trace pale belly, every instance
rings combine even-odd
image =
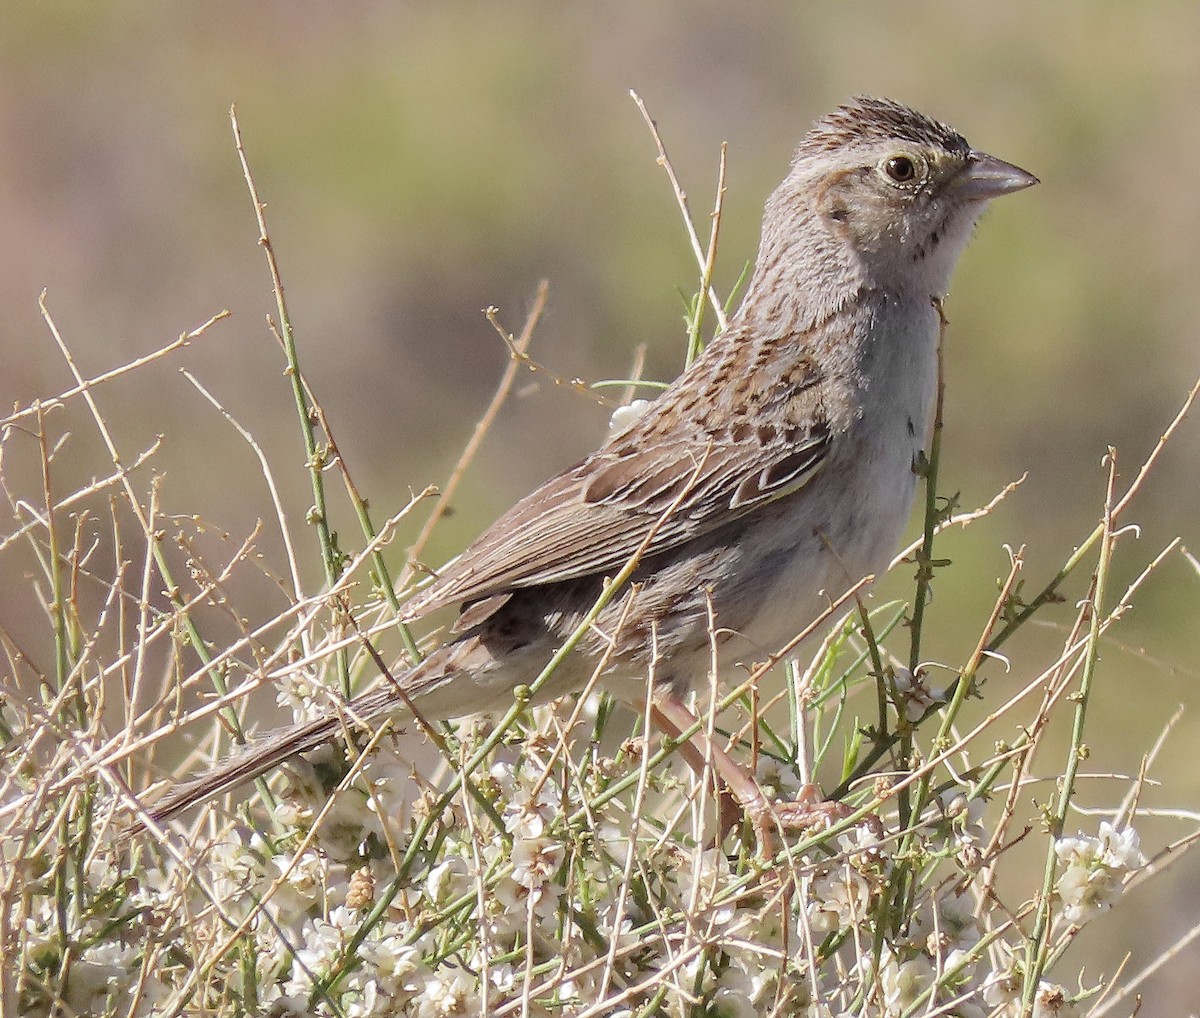
[[[647,681],[677,690],[706,683],[715,642],[722,674],[776,653],[858,580],[886,569],[909,519],[918,479],[913,467],[927,443],[936,379],[937,318],[931,306],[914,306],[908,318],[893,313],[891,333],[867,345],[858,365],[860,410],[836,439],[824,465],[802,489],[644,564],[628,590],[615,598],[542,690],[541,699],[576,691],[598,671],[606,688],[633,704],[644,702]],[[470,673],[471,696],[464,701],[456,676],[442,676],[418,691],[437,717],[489,710],[510,703],[513,685],[531,682],[580,622],[601,591],[602,577],[587,578],[517,591],[503,609],[460,642],[441,650],[422,672],[445,669]]]

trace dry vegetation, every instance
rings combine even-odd
[[[920,647],[947,529],[988,523],[989,506],[968,513],[936,495],[937,447],[930,454],[924,535],[895,565],[916,577],[909,602],[857,606],[795,662],[698,696],[700,722],[751,766],[774,799],[788,801],[814,780],[846,805],[813,829],[779,829],[768,845],[739,829],[718,845],[713,782],[676,766],[674,748],[598,693],[535,710],[518,701],[505,718],[426,728],[405,717],[344,742],[174,826],[122,839],[150,785],[160,777],[200,767],[249,737],[246,712],[256,690],[302,718],[377,679],[380,659],[399,662],[423,647],[392,620],[421,569],[390,575],[394,536],[430,512],[435,522],[516,376],[526,369],[540,302],[511,346],[512,366],[439,502],[427,491],[386,519],[374,520],[349,472],[297,350],[272,258],[279,312],[272,328],[290,370],[314,497],[307,511],[283,505],[265,455],[263,525],[248,534],[214,534],[205,520],[165,511],[155,445],[131,452],[104,422],[105,385],[202,337],[220,315],[157,352],[4,418],[0,465],[10,521],[0,538],[5,577],[41,607],[53,654],[31,651],[49,641],[6,628],[0,707],[0,1000],[5,1014],[640,1015],[971,1016],[1132,1015],[1141,973],[1084,974],[1070,947],[1084,924],[1100,921],[1130,883],[1152,878],[1192,846],[1197,819],[1180,812],[1177,841],[1140,847],[1136,827],[1161,743],[1147,747],[1140,774],[1092,773],[1085,722],[1102,646],[1159,562],[1186,553],[1174,542],[1150,557],[1132,585],[1113,589],[1113,556],[1144,554],[1133,544],[1127,509],[1147,484],[1162,442],[1126,489],[1117,490],[1111,449],[1094,527],[1061,562],[1029,562],[1013,548],[991,612],[954,662],[927,663]],[[1055,653],[1033,666],[1025,654],[1016,691],[967,721],[964,710],[1040,617],[1068,620]],[[91,483],[64,492],[55,473],[68,421],[89,421],[108,452]],[[1074,810],[1076,787],[1089,776],[1108,793],[1101,817]],[[362,533],[333,533],[329,502],[352,504]],[[707,247],[694,240],[704,295],[709,295],[718,220]],[[1055,725],[1071,731],[1065,758],[1038,749]],[[260,552],[266,529],[276,528],[285,553],[270,562]],[[49,333],[74,371],[70,348],[42,302]],[[237,600],[245,576],[275,599]],[[1064,584],[1083,576],[1087,595],[1064,605]],[[700,336],[706,299],[693,302],[691,340]],[[321,561],[322,583],[302,581],[309,559]]]

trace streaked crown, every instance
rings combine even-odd
[[[843,149],[848,146],[871,145],[888,142],[907,142],[924,147],[937,148],[947,152],[966,155],[970,150],[968,143],[959,133],[949,126],[895,101],[867,96],[858,96],[815,121],[800,145],[800,152],[825,152]]]

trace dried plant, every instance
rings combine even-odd
[[[546,289],[517,337],[502,332],[513,359],[460,462],[439,494],[427,489],[377,526],[339,451],[313,380],[304,374],[264,216],[234,120],[235,132],[279,304],[273,329],[289,369],[313,492],[302,524],[277,493],[273,464],[197,379],[194,384],[258,454],[284,559],[261,561],[262,528],[213,542],[203,519],[163,513],[155,444],[130,455],[102,412],[105,385],[203,338],[221,314],[152,354],[91,379],[82,376],[42,297],[46,325],[77,381],[70,390],[3,418],[0,473],[11,521],[0,539],[6,578],[41,606],[54,651],[46,660],[6,626],[0,708],[0,1003],[7,1014],[631,1015],[982,1016],[1130,1014],[1141,974],[1083,983],[1069,949],[1080,928],[1107,913],[1126,886],[1161,872],[1196,842],[1191,831],[1145,858],[1135,828],[1162,739],[1134,777],[1092,775],[1111,796],[1105,820],[1073,811],[1088,756],[1085,724],[1103,643],[1163,559],[1187,552],[1169,543],[1123,592],[1112,589],[1113,561],[1131,534],[1126,512],[1198,393],[1196,387],[1131,485],[1118,494],[1111,449],[1095,530],[1050,569],[1009,548],[993,609],[955,661],[935,665],[922,655],[929,599],[953,527],[979,525],[1016,484],[970,513],[937,494],[940,423],[927,466],[924,534],[893,566],[916,576],[910,601],[857,606],[791,661],[769,661],[734,690],[711,683],[696,706],[706,730],[754,767],[763,790],[784,801],[815,781],[844,805],[816,829],[784,830],[767,846],[740,830],[720,839],[715,784],[674,765],[676,748],[594,690],[567,702],[434,729],[404,718],[338,744],[168,830],[123,838],[154,780],[217,758],[248,737],[250,700],[271,695],[299,719],[376,679],[387,662],[422,646],[393,622],[405,590],[423,579],[420,552],[520,371],[558,378],[528,354]],[[62,496],[55,461],[70,437],[58,411],[86,411],[112,462],[89,483]],[[1071,618],[1056,652],[1037,664],[1028,648],[1006,697],[983,687],[1039,617]],[[724,156],[709,246],[691,235],[702,273],[688,328],[690,356],[698,349],[706,302],[724,314],[711,286],[724,182]],[[265,619],[229,594],[244,574],[269,575],[280,603]],[[436,496],[427,524],[394,579],[385,552]],[[329,523],[332,498],[346,498],[361,524],[361,538],[337,537]],[[1056,724],[1071,731],[1064,759],[1036,753]],[[300,564],[315,551],[324,570],[320,590],[305,588]],[[1081,574],[1086,594],[1069,607],[1062,593]],[[1031,845],[1045,857],[1039,870],[1028,866]],[[1034,595],[1024,577],[1051,576]],[[963,710],[983,695],[989,712]]]

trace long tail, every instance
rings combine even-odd
[[[165,822],[192,806],[213,798],[243,783],[259,777],[297,754],[313,750],[332,739],[338,730],[340,722],[336,717],[327,716],[277,730],[235,751],[231,758],[214,768],[173,787],[163,796],[145,809],[148,817],[156,823]]]
[[[272,731],[233,752],[230,758],[216,767],[173,787],[145,809],[147,817],[156,823],[167,821],[192,806],[207,801],[248,781],[256,779],[294,756],[311,751],[332,740],[347,724],[369,725],[403,706],[392,688],[383,687],[353,699],[341,709],[312,720]],[[139,821],[129,833],[136,833],[145,825]]]

